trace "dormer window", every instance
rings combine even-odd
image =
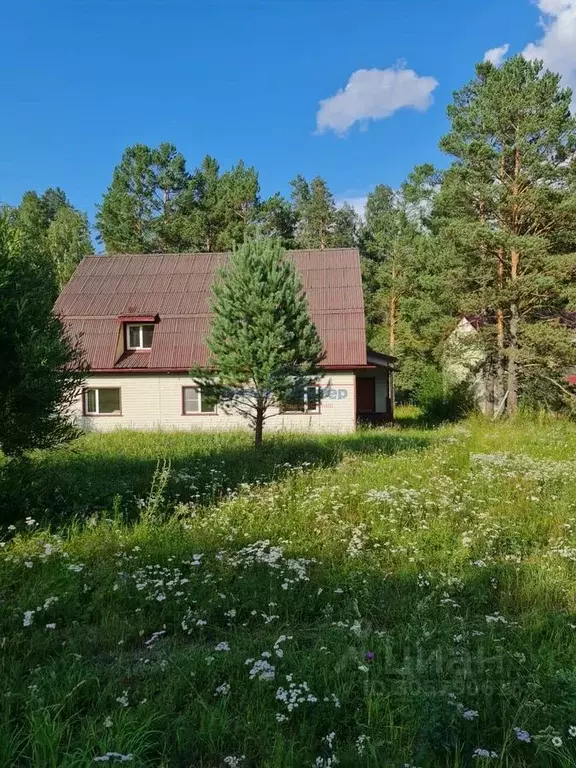
[[[154,324],[149,323],[143,324],[131,324],[126,324],[126,348],[129,350],[147,350],[151,349],[154,329]]]

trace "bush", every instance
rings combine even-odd
[[[53,287],[50,269],[46,262],[23,249],[20,236],[5,216],[0,216],[0,347],[2,358],[0,369],[0,450],[7,456],[19,456],[34,449],[54,447],[75,438],[78,433],[70,421],[69,410],[77,395],[84,378],[85,366],[79,344],[70,337],[61,320],[52,314]]]
[[[430,424],[459,420],[472,410],[474,406],[474,397],[470,384],[466,381],[458,383],[451,382],[437,369],[428,366],[423,372],[417,385],[415,394],[416,398],[416,403],[421,409],[423,422]]]

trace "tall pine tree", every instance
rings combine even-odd
[[[494,376],[501,407],[514,415],[519,397],[532,398],[535,392],[555,392],[561,398],[565,396],[564,371],[574,360],[574,345],[570,343],[570,331],[559,321],[568,303],[576,244],[576,206],[575,183],[576,119],[570,114],[571,90],[561,88],[559,75],[544,70],[541,62],[532,62],[518,56],[506,61],[500,69],[487,62],[477,66],[476,78],[456,94],[448,112],[453,127],[440,146],[457,160],[445,177],[442,194],[446,230],[466,260],[470,279],[468,286],[470,308],[485,316],[486,374]]]
[[[153,253],[176,249],[180,241],[180,235],[173,225],[179,216],[182,193],[188,188],[189,176],[186,170],[184,158],[172,144],[164,143],[154,149],[140,143],[126,149],[119,165],[115,168],[111,184],[104,195],[96,217],[100,237],[108,253],[129,252]]]

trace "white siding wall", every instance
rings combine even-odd
[[[74,417],[81,427],[89,431],[111,431],[117,429],[210,430],[221,430],[247,427],[246,420],[238,414],[227,415],[220,408],[217,414],[182,415],[182,386],[193,386],[192,378],[185,375],[117,374],[113,375],[92,375],[86,380],[85,387],[119,387],[121,391],[122,416],[82,416],[82,401],[80,396],[74,409]],[[319,414],[277,414],[266,420],[265,429],[292,431],[335,432],[349,432],[355,430],[355,378],[353,372],[335,372],[325,376],[320,385],[328,391],[322,402]]]

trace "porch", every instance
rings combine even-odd
[[[356,412],[356,425],[380,426],[393,422],[394,418],[394,385],[393,378],[395,358],[384,354],[368,350],[367,361],[369,367],[356,370],[355,374]]]

